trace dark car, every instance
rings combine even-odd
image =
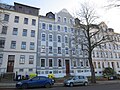
[[[48,88],[52,87],[52,86],[54,83],[55,82],[51,79],[47,77],[43,76],[35,76],[37,77],[33,77],[32,79],[27,80],[23,80],[16,83],[16,88],[23,88],[26,89],[24,88],[37,87],[44,87]]]
[[[86,76],[70,76],[69,78],[64,81],[64,86],[70,86],[71,87],[75,85],[83,85],[87,86],[88,84],[88,80]]]

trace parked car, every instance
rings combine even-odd
[[[71,87],[75,85],[83,85],[87,86],[88,84],[88,78],[85,76],[70,76],[68,79],[64,80],[64,86],[70,86]]]
[[[24,89],[32,87],[44,87],[48,88],[52,87],[52,86],[54,83],[55,82],[51,79],[47,77],[43,76],[38,76],[34,77],[28,80],[23,80],[16,83],[16,88],[24,88]]]

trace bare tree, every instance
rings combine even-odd
[[[88,59],[90,67],[91,73],[91,83],[96,83],[95,73],[92,57],[92,53],[93,49],[103,44],[108,42],[112,42],[113,41],[111,37],[111,34],[110,36],[108,32],[107,34],[107,27],[104,23],[103,21],[102,23],[97,25],[93,23],[96,23],[94,22],[98,19],[98,15],[97,17],[94,9],[95,8],[89,7],[91,6],[87,3],[83,4],[81,4],[81,8],[79,12],[77,14],[79,17],[80,18],[76,20],[78,20],[75,25],[75,30],[74,39],[73,39],[75,44],[78,45],[82,45],[82,49],[83,51],[88,53]],[[80,19],[80,24],[79,22]]]

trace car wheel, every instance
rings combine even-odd
[[[23,89],[27,89],[28,87],[28,85],[27,84],[23,84],[22,87]]]
[[[44,86],[47,88],[53,87],[51,85],[51,84],[48,83]]]
[[[73,87],[73,83],[69,83],[71,84],[68,86]]]
[[[86,82],[85,81],[84,86],[87,86],[89,84]]]

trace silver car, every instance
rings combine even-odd
[[[87,86],[88,84],[88,80],[86,76],[70,76],[69,78],[64,81],[64,86],[70,86],[71,87],[75,85],[83,85]]]

